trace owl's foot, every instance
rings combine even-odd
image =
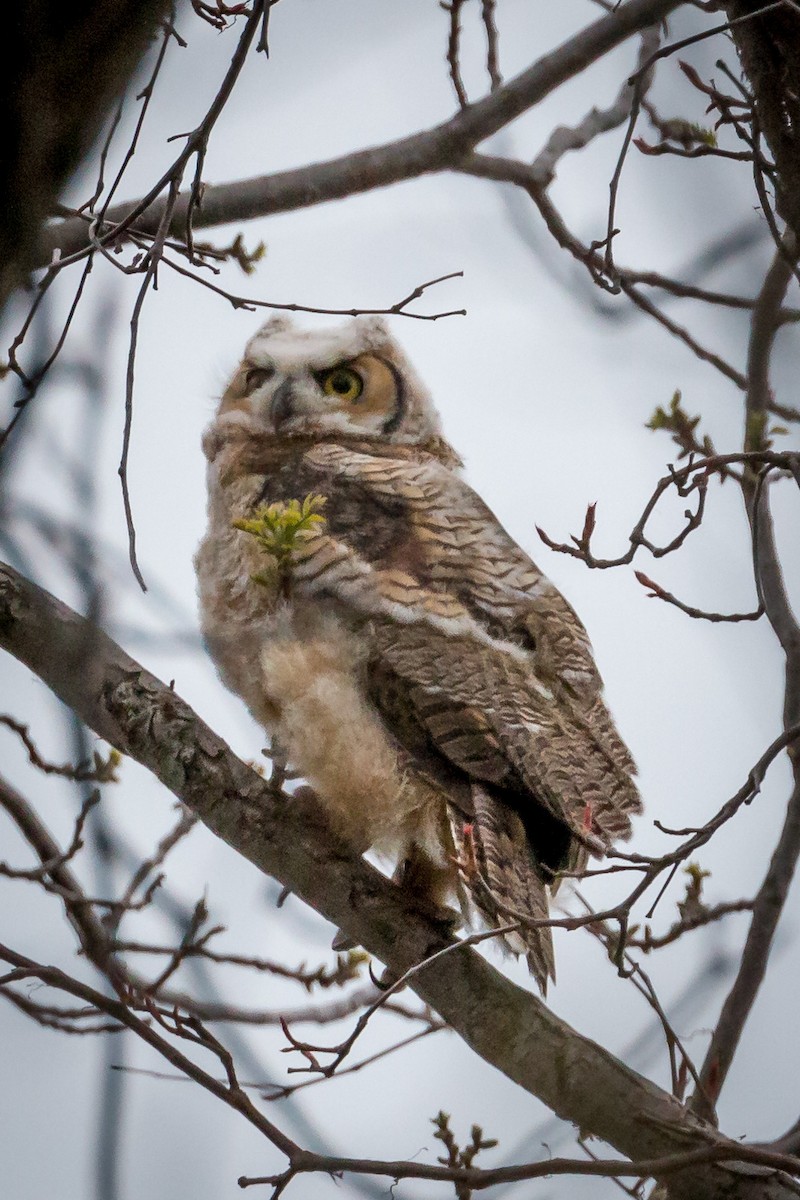
[[[434,903],[423,896],[413,897],[414,907],[419,913],[436,926],[437,931],[445,938],[450,938],[464,925],[464,919],[462,913],[448,905]]]
[[[412,845],[406,857],[399,862],[392,877],[394,882],[402,888],[417,911],[435,924],[443,936],[450,937],[462,923],[462,915],[447,904],[446,900],[452,893],[453,877],[451,868],[439,865],[420,846]]]
[[[463,914],[448,906],[426,902],[423,897],[414,897],[414,906],[423,916],[434,924],[443,937],[450,938],[463,924]],[[338,930],[331,941],[331,949],[337,953],[344,953],[357,948],[357,943],[342,930]]]
[[[412,906],[425,918],[433,923],[443,938],[450,938],[463,924],[463,915],[445,903],[445,899],[452,891],[452,871],[435,863],[427,853],[416,845],[412,845],[408,853],[398,864],[392,876],[393,882],[402,888]],[[339,929],[332,940],[331,948],[338,953],[354,949],[357,945],[349,935]]]

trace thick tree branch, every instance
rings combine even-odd
[[[665,18],[682,0],[633,0],[603,17],[478,102],[464,109],[451,119],[424,132],[381,146],[297,169],[222,185],[205,187],[201,206],[192,213],[195,229],[248,220],[323,203],[426,174],[455,168],[461,159],[479,144],[541,101],[565,81],[578,74],[631,35]],[[38,265],[48,266],[56,249],[64,257],[84,251],[89,245],[88,222],[78,217],[66,220],[44,231]],[[156,234],[166,209],[165,197],[155,201],[134,221],[136,230]],[[179,235],[184,229],[192,196],[186,191],[177,198],[170,224],[170,231]],[[128,202],[109,209],[101,234],[130,218],[140,204]]]
[[[280,881],[400,974],[449,944],[435,925],[412,907],[403,892],[333,837],[312,802],[278,798],[268,783],[238,759],[174,692],[150,675],[98,629],[6,565],[0,568],[0,645],[39,675],[96,733],[150,770],[219,836],[260,869]],[[720,1134],[692,1117],[677,1101],[558,1019],[536,997],[513,984],[470,949],[454,949],[415,975],[411,986],[460,1034],[473,1050],[561,1116],[589,1130],[632,1158],[663,1157],[721,1144]],[[673,1196],[709,1200],[724,1194],[732,1200],[786,1200],[797,1191],[782,1175],[732,1163],[699,1165],[671,1177]],[[727,1141],[733,1160],[738,1146]]]

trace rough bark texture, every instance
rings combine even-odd
[[[3,17],[4,62],[0,80],[0,110],[3,114],[0,142],[0,307],[34,264],[41,226],[70,176],[88,150],[110,105],[127,83],[158,24],[171,11],[169,0],[95,0],[75,5],[58,0],[15,0]]]
[[[402,891],[333,838],[312,804],[278,799],[264,780],[238,759],[174,692],[154,678],[98,629],[6,565],[0,564],[0,646],[25,663],[102,738],[147,767],[218,835],[261,870],[272,875],[397,972],[403,972],[448,943],[434,925],[410,906]],[[564,1118],[591,1131],[631,1158],[660,1157],[719,1145],[737,1147],[690,1114],[685,1107],[556,1017],[538,998],[513,984],[469,948],[445,955],[412,979],[413,990],[433,1006],[478,1054]],[[789,1200],[797,1191],[781,1173],[741,1164],[700,1164],[671,1177],[670,1196],[684,1200]]]
[[[779,213],[793,232],[800,246],[800,10],[787,4],[762,16],[738,22],[731,30],[743,67],[754,93],[757,120],[775,162],[777,170],[776,205]],[[733,0],[725,6],[729,20],[739,19],[763,7],[763,0]]]

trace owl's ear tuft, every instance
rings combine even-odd
[[[282,313],[277,313],[270,317],[258,330],[256,336],[280,334],[294,328],[294,322],[289,315]]]
[[[386,320],[382,316],[371,315],[354,318],[358,333],[358,339],[364,349],[373,351],[384,348],[393,342]]]

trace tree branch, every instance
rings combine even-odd
[[[36,0],[15,9],[4,23],[6,50],[0,88],[5,117],[0,138],[0,193],[3,217],[0,223],[0,307],[35,263],[40,228],[69,177],[88,150],[109,107],[125,87],[149,41],[171,10],[171,0],[94,0],[82,5],[64,5],[54,0]]]
[[[352,195],[429,173],[453,169],[476,145],[500,130],[637,31],[658,22],[679,5],[680,0],[632,0],[592,24],[535,63],[524,72],[438,126],[391,143],[302,168],[205,188],[201,205],[193,211],[193,227],[203,228],[287,212]],[[43,231],[38,266],[48,266],[56,250],[64,257],[82,253],[90,244],[87,221],[72,217]],[[113,240],[115,226],[128,221],[141,202],[126,202],[109,209],[98,237]],[[168,204],[164,197],[152,202],[135,222],[135,231],[156,234]],[[168,231],[179,235],[184,229],[192,197],[186,190],[177,198]]]
[[[0,806],[8,813],[30,845],[34,848],[54,884],[58,886],[66,914],[77,935],[86,958],[116,987],[125,986],[125,974],[112,953],[106,931],[90,905],[85,902],[80,884],[66,862],[60,847],[26,799],[7,781],[0,776]]]
[[[755,0],[728,0],[724,7],[731,22],[731,33],[745,71],[752,87],[758,126],[763,132],[775,162],[777,209],[800,243],[800,58],[796,52],[800,35],[800,10],[795,3],[784,4],[782,8],[744,20],[763,6]]]
[[[739,969],[721,1012],[700,1073],[704,1091],[698,1090],[691,1103],[707,1116],[706,1094],[716,1098],[725,1080],[766,971],[774,937],[788,894],[800,854],[800,758],[796,743],[788,748],[794,771],[794,786],[788,802],[784,824],[764,879],[754,901],[752,918]],[[741,485],[753,534],[755,575],[760,599],[767,617],[783,649],[786,660],[786,683],[783,728],[787,729],[800,721],[800,627],[793,613],[782,574],[769,505],[768,486],[746,464]],[[787,246],[778,250],[767,273],[752,318],[748,357],[748,387],[746,396],[745,451],[761,450],[767,445],[766,420],[770,397],[769,365],[782,302],[793,273],[792,260],[796,258],[795,238],[789,233]]]
[[[317,806],[309,800],[284,800],[263,778],[239,760],[170,688],[166,687],[125,654],[108,636],[6,565],[0,566],[0,644],[35,673],[99,735],[149,769],[218,835],[261,870],[275,877],[400,975],[450,943],[427,917],[413,908],[407,895],[331,835]],[[411,985],[478,1054],[562,1117],[590,1130],[631,1158],[656,1158],[725,1145],[730,1148],[731,1162],[696,1165],[670,1178],[675,1197],[712,1200],[723,1193],[732,1200],[787,1200],[796,1190],[778,1173],[736,1167],[738,1147],[692,1116],[670,1096],[558,1019],[539,999],[512,983],[473,951],[463,947],[416,972]]]

